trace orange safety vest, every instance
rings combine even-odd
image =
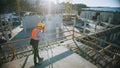
[[[36,28],[32,30],[32,39],[34,39],[39,40],[40,38],[40,36],[38,36],[39,29]]]

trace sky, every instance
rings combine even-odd
[[[120,7],[120,0],[53,0],[51,1],[58,2],[56,1],[61,2],[71,1],[73,3],[81,3],[91,7]]]

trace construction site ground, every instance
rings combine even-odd
[[[111,57],[109,55],[101,54],[100,51],[104,50],[98,46],[99,50],[94,51],[93,48],[95,46],[91,46],[89,45],[94,45],[94,43],[91,44],[89,40],[85,42],[82,38],[86,36],[83,34],[86,33],[86,30],[91,31],[87,34],[89,35],[96,34],[94,33],[99,33],[99,32],[104,30],[106,28],[98,25],[96,30],[95,32],[94,25],[95,27],[94,23],[89,22],[91,23],[88,24],[92,27],[91,28],[84,30],[84,28],[82,32],[81,33],[81,28],[80,29],[75,26],[78,25],[76,26],[83,27],[85,26],[81,26],[80,23],[76,23],[76,25],[74,25],[74,21],[61,21],[61,17],[56,15],[55,14],[56,18],[54,20],[53,17],[49,18],[46,18],[45,20],[46,26],[47,24],[48,28],[49,26],[47,35],[48,34],[46,42],[47,40],[52,41],[48,43],[51,46],[47,46],[44,48],[41,47],[45,45],[41,45],[40,43],[39,50],[40,50],[39,53],[41,57],[44,57],[44,59],[42,63],[42,65],[34,66],[33,56],[32,52],[32,48],[29,44],[30,39],[20,42],[15,42],[13,46],[17,49],[15,51],[16,55],[15,57],[12,61],[8,62],[9,60],[5,62],[4,63],[1,68],[98,68],[110,68],[111,63],[109,66],[110,61],[111,62],[113,62]],[[13,35],[11,39],[12,41],[22,39],[29,38],[31,33],[32,32],[27,29],[26,29],[27,31],[25,33],[24,29],[19,26],[12,30]],[[50,25],[50,23],[52,23],[56,22],[59,21],[61,23],[59,24],[57,23],[53,25]],[[51,38],[48,39],[49,36],[52,37],[53,40],[51,40]],[[50,36],[51,33],[57,33],[55,34],[54,34]],[[68,23],[72,23],[72,25],[67,24]],[[56,42],[58,44],[52,44]],[[21,46],[26,46],[22,48]],[[62,34],[62,35],[59,34],[63,33]],[[88,44],[85,44],[87,42]],[[19,48],[19,49],[17,48],[18,46]],[[30,53],[30,54],[27,53],[31,52]],[[82,39],[82,42],[81,41],[81,40]],[[58,17],[58,20],[57,19]]]
[[[66,45],[74,42],[72,40],[68,40],[70,41],[67,41],[63,43],[62,42],[60,46],[56,46],[59,44],[52,45],[51,49],[50,47],[46,49],[41,51],[41,49],[39,52],[40,56],[44,58],[43,63],[42,61],[42,65],[34,66],[33,58],[33,54],[31,55],[29,55],[20,59],[15,60],[4,64],[3,63],[2,68],[64,68],[62,67],[67,68],[97,68],[97,66],[96,66],[83,58],[79,55],[75,53],[71,50],[66,47],[70,47],[68,46],[73,47],[77,47],[73,45],[73,46],[68,45],[70,46]]]

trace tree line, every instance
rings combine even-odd
[[[39,8],[38,3],[39,5],[39,0],[34,0],[36,1],[35,4],[30,4],[29,0],[0,0],[0,9],[1,7],[0,13],[7,13],[14,12],[18,12],[18,8],[20,12],[21,11],[35,11],[36,9],[40,9]],[[88,7],[84,4],[70,4],[72,5],[72,9],[79,11],[82,7],[83,8]],[[67,3],[63,2],[58,4],[64,4],[64,5]],[[38,7],[36,7],[37,5]]]

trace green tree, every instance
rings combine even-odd
[[[88,7],[84,4],[73,4],[72,7],[74,10],[80,11],[82,9],[80,8],[84,8]]]

